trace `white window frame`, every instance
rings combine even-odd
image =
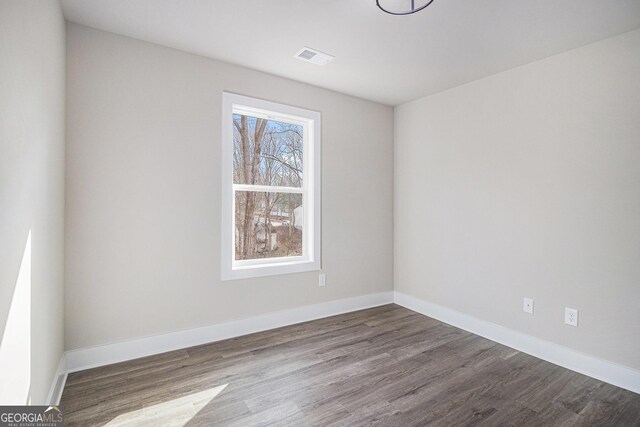
[[[321,263],[321,114],[318,112],[226,92],[223,92],[222,99],[222,204],[221,257],[222,265],[221,272],[222,280],[240,279],[320,270]],[[233,184],[233,113],[303,125],[303,179],[301,188]],[[235,260],[235,191],[250,191],[294,192],[303,194],[303,209],[304,215],[302,235],[303,239],[303,255],[299,256],[255,259],[251,260]]]

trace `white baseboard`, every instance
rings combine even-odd
[[[52,405],[59,405],[63,390],[66,382],[67,374],[66,357],[66,353],[63,353],[60,361],[55,375],[53,379],[49,393],[47,399],[47,404]]]
[[[640,394],[640,371],[576,351],[569,348],[464,314],[448,308],[398,292],[383,292],[279,311],[249,318],[219,324],[99,346],[68,351],[63,356],[49,394],[49,401],[53,404],[59,403],[68,373],[222,340],[340,314],[388,304],[393,302],[409,309],[555,364]]]
[[[152,336],[121,342],[93,347],[66,351],[66,372],[73,372],[175,350],[222,340],[317,319],[392,303],[394,298],[393,291],[385,292],[354,297],[274,312],[249,318],[192,329]]]
[[[399,305],[451,325],[523,352],[555,364],[577,372],[640,394],[640,371],[622,365],[585,354],[575,350],[498,325],[491,322],[485,321],[442,306],[395,291],[394,296],[394,302]]]

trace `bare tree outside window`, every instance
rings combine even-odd
[[[302,187],[303,183],[303,126],[240,114],[233,114],[233,184],[256,185],[275,188],[262,191],[252,191],[245,189],[235,190],[235,260],[241,260],[264,258],[299,256],[303,255],[302,233],[303,227]],[[288,191],[277,191],[278,187],[284,188]]]

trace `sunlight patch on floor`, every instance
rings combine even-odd
[[[157,404],[119,415],[105,425],[110,427],[137,426],[184,426],[202,409],[227,387],[228,383],[220,386]]]

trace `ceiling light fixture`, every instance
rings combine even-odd
[[[377,6],[384,12],[394,15],[409,15],[421,11],[430,5],[435,0],[376,0]]]

